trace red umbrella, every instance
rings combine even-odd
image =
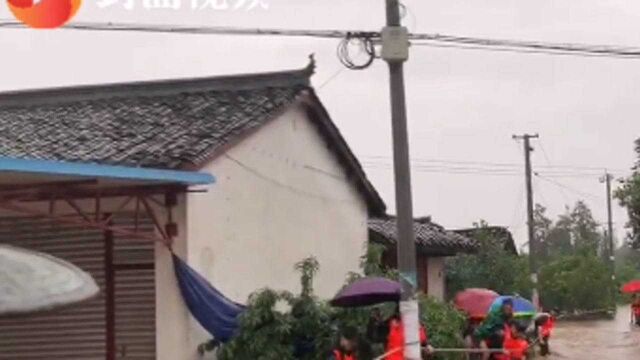
[[[640,280],[634,280],[625,284],[620,290],[624,293],[632,294],[630,293],[640,293]]]
[[[494,291],[487,289],[473,288],[471,289],[467,289],[458,293],[455,298],[454,301],[455,306],[460,310],[465,312],[472,318],[482,318],[486,316],[492,304],[500,295]]]

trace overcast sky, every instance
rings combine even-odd
[[[467,227],[479,219],[511,228],[520,244],[526,241],[523,176],[436,173],[423,165],[435,160],[446,161],[448,169],[460,161],[522,164],[522,145],[511,139],[512,133],[540,133],[540,141],[534,140],[533,166],[608,167],[616,176],[626,176],[634,160],[633,140],[640,135],[640,61],[506,53],[423,47],[414,47],[406,68],[411,155],[420,164],[413,171],[415,215],[432,215],[435,221],[449,228]],[[356,154],[367,164],[368,174],[394,213],[389,110],[387,68],[381,60],[365,71],[343,71],[335,55],[336,40],[84,32],[64,30],[46,31],[1,29],[0,34],[0,90],[253,72],[304,67],[309,53],[316,53],[318,69],[313,79],[320,96]],[[640,46],[640,3],[624,0],[553,1],[549,0],[406,0],[411,13],[404,19],[411,31],[487,37]],[[184,0],[183,10],[143,10],[141,0],[132,11],[119,4],[100,9],[94,0],[86,0],[75,21],[126,22],[168,24],[327,29],[356,29],[379,30],[384,21],[384,0],[263,0],[270,8],[248,11],[190,10],[190,0]],[[592,208],[598,222],[606,221],[604,188],[595,174],[589,176],[553,178],[558,184],[536,178],[534,199],[548,207],[551,215],[562,213],[565,205],[583,198]],[[615,206],[615,230],[622,236],[626,217],[623,209]],[[10,19],[10,13],[2,1],[0,17]]]

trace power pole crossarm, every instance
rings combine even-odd
[[[416,297],[417,278],[416,267],[416,253],[413,226],[413,215],[410,170],[408,138],[405,91],[403,68],[404,63],[408,58],[409,41],[406,28],[401,27],[400,4],[398,0],[385,0],[387,25],[382,32],[382,57],[389,65],[393,142],[395,188],[398,235],[398,267],[403,290],[400,306],[405,337],[404,359],[417,360],[421,359],[419,337],[418,303]]]
[[[527,197],[527,222],[529,249],[529,256],[531,279],[533,284],[532,295],[532,300],[535,306],[539,309],[539,299],[537,286],[538,278],[538,271],[537,256],[539,256],[539,248],[535,234],[533,194],[532,178],[531,153],[533,149],[530,144],[530,139],[539,138],[538,134],[533,135],[529,134],[525,134],[523,135],[513,135],[513,139],[522,139],[524,144],[525,164],[526,191]]]

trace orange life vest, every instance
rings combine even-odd
[[[529,347],[529,343],[523,339],[514,338],[509,327],[505,325],[503,348],[506,352],[506,354],[498,357],[499,359],[504,360],[525,360],[526,352]]]
[[[391,319],[389,325],[389,335],[388,335],[386,351],[389,352],[395,349],[400,348],[404,348],[405,344],[404,333],[404,329],[403,325],[401,321],[396,319]],[[385,360],[404,360],[404,349],[387,356]],[[421,345],[426,345],[428,340],[426,330],[422,325],[420,328],[419,338]]]
[[[555,321],[553,317],[549,317],[549,318],[541,327],[541,335],[544,337],[550,337],[555,324]]]
[[[335,360],[358,360],[352,355],[346,355],[341,352],[343,351],[338,350],[334,350],[334,352]]]
[[[512,339],[505,340],[504,347],[508,355],[508,359],[513,360],[521,360],[525,359],[526,352],[529,346],[528,342],[526,340],[522,339],[510,338]]]

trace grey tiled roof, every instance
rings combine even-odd
[[[350,180],[366,200],[371,214],[383,214],[386,205],[366,176],[361,166],[311,87],[309,79],[314,70],[313,60],[308,67],[299,70],[231,76],[72,87],[0,93],[0,156],[18,158],[81,162],[142,167],[181,169],[198,169],[280,114],[290,105],[295,103],[302,106],[348,175]]]
[[[478,243],[472,239],[445,229],[441,226],[433,222],[428,218],[419,218],[414,221],[413,229],[415,233],[416,243],[419,248],[427,252],[434,252],[442,254],[454,254],[458,252],[472,252],[478,249]],[[396,217],[386,216],[388,217],[370,219],[368,224],[370,233],[372,233],[392,244],[397,244],[397,236]]]
[[[506,227],[494,226],[487,226],[485,227],[454,230],[455,233],[480,241],[491,241],[502,246],[508,252],[514,255],[518,255],[518,251],[511,233]]]
[[[103,98],[81,99],[42,104],[35,106],[0,106],[0,155],[9,157],[86,162],[160,168],[181,168],[198,163],[211,152],[251,129],[258,127],[270,119],[275,112],[294,101],[298,93],[305,88],[301,83],[289,86],[261,87],[250,89],[201,90],[190,92],[154,95],[114,96]]]

